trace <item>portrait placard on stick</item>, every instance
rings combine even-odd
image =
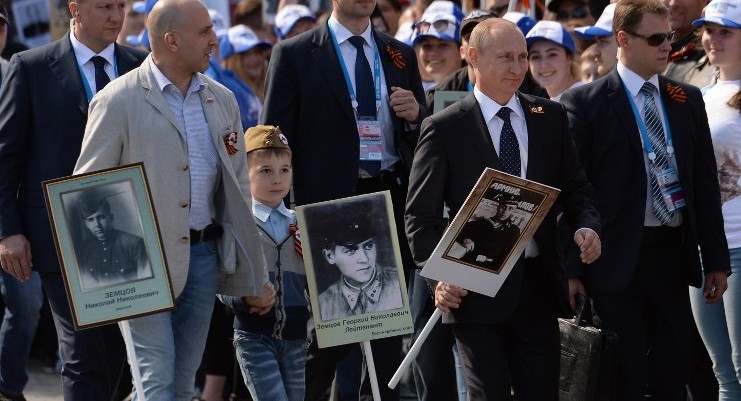
[[[396,233],[390,194],[386,191],[297,207],[296,212],[300,230],[313,316],[320,348],[411,333],[413,329],[409,308],[398,240]]]
[[[458,213],[454,218],[423,269],[421,275],[432,279],[449,283],[482,294],[494,297],[555,201],[560,191],[554,188],[487,168],[482,174]]]
[[[59,259],[76,330],[159,312],[174,308],[174,299],[153,205],[149,191],[143,164],[139,163],[105,170],[47,181],[43,186]]]

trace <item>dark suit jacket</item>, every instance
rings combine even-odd
[[[561,99],[569,114],[570,129],[589,178],[595,188],[604,234],[602,238],[602,257],[586,269],[579,265],[568,262],[567,267],[570,277],[582,276],[589,292],[612,293],[624,291],[634,274],[642,242],[647,192],[647,177],[640,133],[625,89],[616,69],[609,74],[591,84],[567,91]],[[702,249],[702,259],[706,270],[729,270],[728,247],[724,233],[716,166],[704,104],[700,91],[695,87],[659,76],[659,88],[671,131],[680,181],[688,204],[683,212],[683,241],[676,251],[681,252],[683,264],[676,269],[693,287],[703,283],[698,248]],[[686,101],[672,101],[667,91],[667,85],[678,86],[686,93]]]
[[[303,204],[346,197],[354,194],[358,176],[359,158],[359,141],[357,127],[341,65],[330,35],[327,23],[323,24],[294,38],[280,43],[274,47],[267,75],[266,96],[261,119],[263,124],[277,125],[286,136],[293,150],[294,177],[293,187],[296,204]],[[385,34],[374,30],[373,34],[379,53],[389,95],[391,86],[396,86],[413,91],[420,108],[420,122],[427,114],[415,53],[408,46]],[[404,168],[403,176],[407,177],[412,159],[412,152],[418,137],[418,130],[405,131],[404,120],[396,117],[392,110],[394,142]],[[394,65],[387,49],[401,52],[405,65],[401,68]]]
[[[80,73],[69,36],[64,37],[50,44],[16,54],[11,58],[9,71],[0,92],[0,239],[15,234],[24,234],[31,243],[34,268],[39,271],[58,271],[59,267],[48,216],[46,211],[41,181],[71,175],[79,154],[87,117],[88,102]],[[119,74],[123,74],[138,66],[146,56],[146,52],[116,45],[115,54]]]
[[[472,94],[463,100],[428,118],[423,122],[419,143],[416,149],[410,180],[406,216],[406,231],[415,260],[419,267],[423,267],[442,235],[444,229],[443,206],[448,204],[452,215],[456,214],[485,167],[502,170],[478,102]],[[562,191],[558,200],[566,218],[576,227],[588,227],[600,233],[599,217],[594,205],[592,188],[587,180],[567,129],[566,113],[561,105],[552,101],[519,93],[519,98],[525,114],[528,133],[528,154],[527,179],[558,188]],[[520,261],[513,270],[494,299],[471,292],[464,298],[459,309],[443,316],[446,321],[477,323],[498,323],[510,317],[519,299],[523,265]],[[553,298],[561,315],[570,316],[567,281],[561,264],[559,248],[557,244],[556,207],[551,210],[534,236],[545,268],[545,273],[554,291]],[[542,107],[542,113],[531,112],[532,107]]]

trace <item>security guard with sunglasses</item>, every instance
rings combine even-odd
[[[693,325],[687,285],[703,288],[707,304],[718,303],[727,287],[726,275],[730,273],[727,243],[724,233],[716,166],[703,99],[698,88],[659,75],[665,70],[674,34],[668,18],[669,11],[660,0],[621,0],[615,8],[613,29],[619,48],[619,62],[612,72],[592,83],[566,92],[561,100],[568,112],[570,129],[588,176],[595,189],[603,230],[603,255],[587,269],[573,258],[567,258],[570,291],[589,294],[605,328],[616,330],[620,343],[618,351],[617,400],[642,401],[647,391],[653,400],[686,400],[685,386],[689,379],[691,331]]]

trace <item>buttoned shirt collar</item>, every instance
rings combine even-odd
[[[111,43],[104,49],[99,54],[90,49],[77,39],[72,31],[70,31],[69,35],[78,65],[82,66],[91,60],[91,58],[97,55],[103,57],[112,67],[114,64],[114,56],[115,44]]]
[[[481,109],[484,119],[487,123],[493,119],[498,111],[503,107],[509,107],[518,116],[524,120],[525,118],[524,112],[516,94],[510,98],[506,105],[503,106],[487,96],[476,86],[474,88],[474,95]]]
[[[340,24],[340,22],[332,15],[328,21],[335,35],[338,45],[340,45],[346,41],[351,37],[355,35],[346,28]],[[364,32],[360,34],[365,40],[366,44],[370,46],[372,38],[372,32],[370,20],[368,20],[368,25]]]
[[[159,89],[163,92],[167,85],[171,85],[175,86],[162,72],[154,62],[151,56],[148,56],[148,62],[150,63],[150,67],[154,76]],[[193,74],[191,80],[188,91],[189,92],[197,91],[205,87],[205,84],[201,78],[199,74]]]
[[[260,220],[261,222],[266,223],[268,220],[272,211],[274,210],[286,217],[289,221],[293,221],[294,216],[288,209],[282,201],[277,208],[273,209],[268,206],[263,204],[257,199],[253,198],[253,202],[252,209],[254,217]]]
[[[635,100],[638,96],[640,90],[646,81],[636,73],[628,68],[623,63],[619,61],[616,68],[620,77],[627,89]],[[648,80],[655,88],[659,88],[658,75],[654,75]]]

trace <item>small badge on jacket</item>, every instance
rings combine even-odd
[[[235,154],[239,151],[238,150],[235,146],[237,143],[238,139],[237,134],[237,132],[228,132],[224,137],[224,142],[227,152],[230,156]]]

